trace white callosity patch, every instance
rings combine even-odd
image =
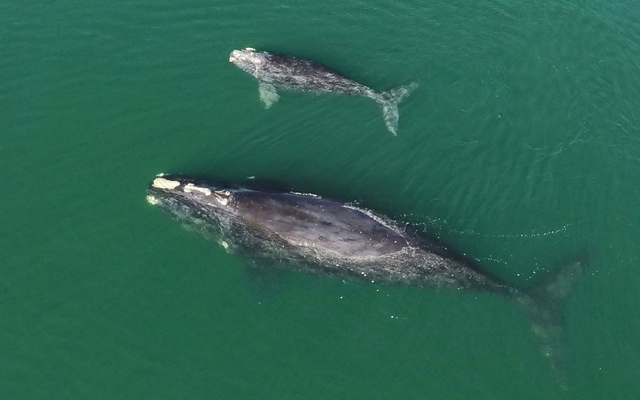
[[[159,202],[154,196],[148,195],[145,197],[149,204],[153,205],[157,205]]]
[[[252,58],[254,51],[255,53],[255,48],[248,47],[242,50],[233,50],[230,54],[230,56],[229,61],[232,62],[243,59],[248,59]]]
[[[220,244],[227,252],[230,252],[230,247],[228,243],[226,241],[222,240],[221,239]]]
[[[198,187],[191,183],[189,183],[183,188],[184,192],[189,193],[193,192],[195,191],[200,192],[208,196],[211,195],[211,190],[207,188],[204,188]]]
[[[251,48],[247,48],[242,50],[233,50],[230,55],[229,61],[235,64],[239,68],[257,78],[258,78],[265,54],[258,52]]]
[[[159,177],[153,180],[152,186],[155,188],[162,189],[168,189],[170,190],[175,188],[180,185],[180,182],[176,181],[169,180],[161,177]]]
[[[230,196],[230,192],[225,190],[226,191],[214,191],[213,194],[216,200],[222,205],[227,205],[229,196]]]

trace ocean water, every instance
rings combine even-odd
[[[640,232],[640,7],[636,1],[324,1],[69,1],[46,2],[0,0],[0,324],[0,398],[7,399],[627,399],[640,395],[640,248],[636,245]],[[483,294],[380,285],[292,273],[258,283],[247,274],[242,260],[180,226],[144,201],[146,185],[160,172],[195,174],[232,181],[252,176],[277,181],[293,189],[356,202],[435,235],[515,285],[526,287],[584,251],[594,255],[580,284],[566,306],[567,388],[559,386],[537,347],[523,312],[507,299]],[[415,81],[421,85],[401,106],[398,136],[387,132],[376,104],[370,99],[283,92],[279,102],[266,111],[260,102],[256,80],[227,62],[230,51],[248,46],[317,60],[379,91]]]

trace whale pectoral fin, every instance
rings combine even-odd
[[[265,104],[265,110],[271,107],[273,103],[277,102],[279,100],[279,96],[276,91],[276,89],[273,85],[261,81],[259,85],[259,92],[261,101]]]

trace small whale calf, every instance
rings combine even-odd
[[[279,88],[320,93],[334,93],[366,97],[376,100],[381,109],[385,124],[390,132],[396,135],[398,127],[398,104],[410,94],[419,85],[415,82],[386,91],[378,92],[366,86],[356,82],[321,64],[313,61],[278,53],[256,51],[253,47],[240,50],[232,50],[229,60],[239,68],[255,77],[259,82],[259,90],[260,98],[267,109],[280,98],[275,89]]]
[[[158,175],[147,187],[147,201],[166,211],[180,221],[221,244],[226,250],[265,265],[345,278],[428,287],[446,287],[495,293],[516,300],[529,315],[534,332],[541,346],[544,355],[558,374],[562,375],[564,369],[563,330],[561,307],[568,298],[583,270],[584,260],[572,261],[536,285],[528,288],[517,288],[486,271],[473,260],[451,249],[439,241],[422,234],[412,233],[391,219],[377,213],[342,202],[326,199],[316,195],[281,191],[262,191],[239,185],[231,185],[179,175]]]

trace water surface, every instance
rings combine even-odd
[[[640,6],[631,1],[458,1],[454,2],[386,1],[309,1],[259,2],[187,1],[67,2],[0,2],[0,209],[0,397],[10,399],[122,398],[327,399],[415,398],[536,399],[631,398],[639,392],[640,340],[638,252],[640,188]],[[488,295],[384,286],[291,274],[264,290],[248,279],[241,260],[179,225],[145,203],[145,186],[159,172],[198,174],[232,181],[252,176],[279,181],[293,189],[360,203],[438,236],[513,284],[525,286],[587,249],[595,254],[582,283],[566,307],[569,391],[561,390],[538,351],[524,314],[508,300]],[[379,91],[417,80],[421,86],[401,105],[398,137],[388,134],[376,104],[369,99],[285,92],[270,110],[262,108],[255,80],[227,62],[231,50],[248,46],[315,59]]]

